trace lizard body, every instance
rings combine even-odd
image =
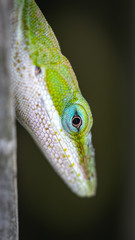
[[[96,186],[96,176],[94,158],[94,152],[91,141],[91,134],[90,132],[93,120],[91,112],[88,104],[81,94],[76,77],[68,60],[62,54],[57,40],[51,28],[44,17],[34,0],[15,0],[14,9],[11,15],[11,68],[13,85],[13,89],[15,97],[16,115],[18,120],[27,130],[32,136],[44,154],[56,171],[68,185],[73,192],[80,196],[91,196],[95,194]]]

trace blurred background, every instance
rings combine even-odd
[[[44,1],[38,0],[38,4],[55,33],[60,44],[63,53],[69,60],[77,76],[78,82],[83,95],[89,103],[93,114],[94,124],[92,128],[93,142],[96,155],[96,162],[98,181],[97,193],[95,197],[89,198],[79,198],[73,194],[56,174],[26,131],[17,123],[18,151],[18,178],[20,233],[20,240],[24,240],[51,239],[55,238],[62,239],[89,239],[96,240],[100,239],[119,240],[127,240],[135,239],[135,232],[134,228],[135,214],[134,169],[134,158],[133,143],[134,139],[133,118],[133,108],[134,98],[133,89],[134,85],[133,76],[134,72],[133,67],[132,44],[134,37],[132,34],[132,24],[133,8],[130,1],[109,1],[105,0],[87,1]]]

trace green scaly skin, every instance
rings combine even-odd
[[[91,138],[90,130],[93,122],[91,112],[88,104],[81,94],[76,77],[68,60],[62,54],[57,40],[51,28],[36,4],[34,0],[16,0],[14,9],[11,15],[11,65],[13,84],[13,88],[15,95],[16,115],[18,120],[29,132],[33,137],[42,151],[56,171],[63,179],[71,189],[75,193],[80,196],[91,196],[95,194],[96,186],[96,176],[94,160],[94,153],[90,138]],[[82,118],[80,127],[73,126],[72,117],[77,115]]]

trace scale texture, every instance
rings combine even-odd
[[[14,94],[15,98],[16,116],[18,120],[28,131],[31,134],[43,153],[55,170],[67,184],[73,192],[80,196],[91,196],[95,194],[96,188],[96,175],[94,159],[94,152],[91,141],[91,135],[90,131],[92,126],[93,121],[91,111],[87,102],[83,97],[80,91],[76,77],[69,62],[61,52],[58,42],[51,28],[36,4],[34,0],[16,0],[14,9],[11,14],[11,68]]]

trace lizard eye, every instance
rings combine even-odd
[[[80,134],[84,133],[88,126],[89,126],[90,120],[89,116],[88,116],[87,112],[83,106],[75,103],[75,104],[70,105],[65,108],[62,115],[62,124],[65,131],[74,136]]]
[[[82,120],[80,116],[76,114],[75,114],[72,119],[72,125],[77,128],[78,132],[80,127],[82,124]]]
[[[41,68],[39,66],[35,66],[35,75],[38,76],[41,72]]]

